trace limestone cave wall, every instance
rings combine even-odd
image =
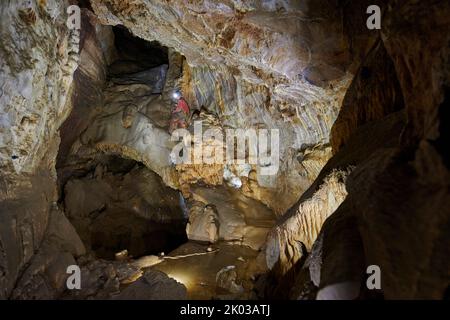
[[[106,0],[2,1],[0,12],[0,299],[248,299],[271,298],[302,299],[443,299],[449,287],[450,177],[448,151],[449,142],[450,56],[450,2],[442,0],[432,1],[392,0],[388,1],[292,0],[251,1],[227,0],[182,1]],[[229,129],[279,129],[280,141],[279,169],[273,177],[262,174],[263,165],[197,164],[173,164],[171,152],[176,144],[169,133],[173,91],[181,91],[192,111],[192,120],[202,120],[206,128]],[[68,265],[80,265],[84,291],[69,291],[66,287]],[[376,4],[382,9],[382,30],[368,30],[366,7]],[[367,266],[378,265],[382,273],[382,289],[373,291],[366,288]],[[81,30],[68,29],[68,5],[80,6]],[[186,264],[192,265],[190,278],[182,276]]]

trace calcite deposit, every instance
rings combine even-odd
[[[206,1],[201,4],[178,2],[171,4],[159,0],[151,3],[118,1],[91,1],[93,9],[104,24],[123,25],[136,35],[147,40],[157,40],[166,46],[174,48],[185,56],[189,69],[189,78],[184,78],[183,89],[191,104],[198,108],[203,107],[218,115],[224,127],[245,129],[250,128],[278,128],[280,132],[282,169],[268,185],[270,192],[264,193],[263,201],[280,215],[288,209],[318,174],[317,170],[308,171],[309,167],[297,166],[297,154],[314,147],[325,162],[330,156],[321,152],[329,142],[329,131],[339,111],[340,105],[351,78],[352,60],[349,44],[350,40],[340,22],[342,17],[328,2],[307,1],[303,4],[291,3],[268,4],[227,2]],[[272,18],[275,11],[279,18]],[[280,202],[281,193],[284,199]]]
[[[244,1],[236,0],[168,1],[158,0],[31,0],[0,2],[0,299],[320,299],[448,299],[449,286],[450,182],[449,162],[450,36],[450,3],[444,0],[428,1],[400,0],[379,1],[291,0]],[[368,29],[368,5],[379,6],[381,29]],[[380,270],[380,287],[374,288],[368,285],[369,270]],[[79,270],[80,289],[67,285],[75,277],[67,270]],[[270,132],[270,140],[262,141],[260,132]],[[222,150],[227,157],[216,161]]]
[[[0,13],[0,32],[1,36],[0,53],[0,109],[0,166],[1,174],[0,203],[0,298],[4,299],[10,296],[20,272],[29,262],[42,245],[49,223],[49,217],[53,202],[57,201],[55,162],[59,140],[57,130],[70,112],[66,103],[70,93],[74,70],[78,67],[79,51],[79,31],[66,28],[66,9],[69,4],[65,1],[2,2]]]

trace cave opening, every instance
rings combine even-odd
[[[137,258],[148,255],[157,255],[163,252],[170,252],[188,241],[185,232],[186,218],[182,206],[183,198],[178,192],[164,185],[160,177],[140,163],[114,155],[98,155],[96,165],[83,176],[73,177],[69,179],[64,188],[64,194],[63,203],[69,219],[74,226],[88,251],[95,253],[96,258],[114,260],[117,254],[126,252],[127,258]]]
[[[102,150],[96,141],[84,141],[82,136],[87,135],[91,124],[103,116],[102,111],[109,115],[116,114],[116,110],[125,110],[121,122],[135,114],[147,116],[147,112],[153,112],[152,117],[160,119],[160,127],[167,127],[170,113],[170,105],[155,103],[160,97],[165,85],[169,61],[167,48],[155,41],[150,42],[134,36],[124,26],[115,26],[102,31],[102,42],[97,34],[95,53],[103,59],[82,60],[75,76],[75,85],[82,89],[77,96],[73,98],[73,110],[61,128],[61,143],[57,160],[58,182],[60,189],[60,202],[70,220],[89,252],[101,259],[114,260],[117,254],[125,254],[127,258],[135,258],[172,251],[187,241],[185,229],[187,224],[183,198],[179,192],[166,186],[159,175],[131,156],[125,155],[117,150]],[[127,134],[131,125],[111,130],[116,134]],[[83,38],[85,43],[91,41],[94,36],[87,31]],[[93,78],[91,70],[93,66],[97,69],[97,73]]]
[[[80,45],[91,54],[84,55],[74,77],[77,94],[73,98],[73,110],[61,128],[61,140],[57,164],[60,204],[94,261],[104,260],[153,268],[183,282],[192,298],[208,299],[220,294],[250,295],[254,280],[254,275],[259,271],[253,263],[263,245],[268,232],[275,222],[274,212],[260,201],[239,190],[244,182],[232,185],[229,181],[234,176],[229,169],[225,180],[222,166],[178,166],[172,161],[171,152],[176,144],[171,137],[174,110],[179,104],[173,93],[178,93],[191,102],[196,100],[191,95],[192,75],[180,53],[157,42],[150,42],[135,36],[122,26],[89,29],[98,34],[85,34],[82,38],[93,45]],[[198,111],[192,102],[192,119],[202,120],[210,127],[221,126],[217,114],[205,108]],[[248,189],[255,178],[247,166],[243,169]],[[193,129],[193,121],[187,120],[187,130]]]
[[[147,41],[135,36],[126,28],[122,26],[114,26],[112,30],[114,37],[114,44],[116,55],[115,60],[108,68],[108,74],[112,77],[117,77],[123,75],[136,73],[144,71],[164,65],[168,65],[168,48],[163,46],[158,41]]]

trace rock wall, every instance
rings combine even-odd
[[[444,145],[449,143],[448,129],[444,129],[447,122],[449,67],[449,25],[450,4],[445,1],[428,2],[393,1],[383,20],[382,41],[387,53],[379,45],[366,58],[344,99],[344,106],[332,132],[333,146],[337,152],[324,168],[316,181],[288,215],[307,202],[312,200],[316,190],[330,170],[351,164],[355,167],[346,180],[347,197],[325,222],[306,259],[291,267],[274,290],[275,294],[291,289],[291,298],[344,299],[370,298],[403,299],[442,299],[448,290],[449,220],[449,196],[448,189],[449,167]],[[381,290],[369,291],[366,286],[367,268],[371,265],[379,266],[381,271]],[[374,64],[373,55],[387,54],[383,66]],[[290,241],[283,241],[280,249],[267,251],[268,255],[291,248]],[[279,259],[274,271],[282,269],[287,263]],[[288,224],[280,226],[286,232],[290,229]],[[405,110],[395,112],[403,104]]]
[[[117,54],[114,44],[114,35],[111,27],[99,24],[97,18],[88,10],[82,7],[81,13],[80,48],[80,64],[73,76],[73,90],[70,96],[71,112],[60,128],[61,142],[57,160],[57,166],[60,184],[64,184],[66,180],[66,176],[70,176],[71,172],[65,172],[61,170],[70,155],[70,150],[73,144],[79,136],[87,127],[90,123],[96,111],[102,104],[104,100],[103,90],[106,85],[107,71],[107,67],[114,61]]]
[[[333,214],[345,199],[347,195],[345,183],[347,177],[351,171],[351,167],[346,170],[335,170],[326,176],[322,184],[313,196],[300,203],[294,214],[284,220],[281,225],[272,230],[266,248],[267,252],[266,261],[269,268],[273,268],[277,262],[282,266],[283,273],[290,269],[301,259],[303,255],[310,251],[326,219]]]
[[[2,81],[1,90],[2,119],[1,123],[2,133],[1,166],[3,174],[17,174],[34,173],[48,149],[49,142],[54,138],[56,131],[70,111],[65,105],[70,88],[73,73],[78,65],[79,32],[69,30],[66,26],[68,2],[55,1],[9,2],[1,6],[1,32],[2,40],[0,48],[1,56],[1,77]]]
[[[394,64],[387,52],[383,43],[380,40],[372,49],[361,66],[344,99],[342,107],[338,117],[332,128],[330,138],[334,153],[338,152],[341,147],[345,145],[346,141],[357,128],[368,122],[383,118],[386,115],[404,108],[403,94],[400,89],[400,85],[396,73]]]
[[[225,128],[276,128],[280,130],[280,143],[281,165],[278,174],[268,181],[258,173],[255,182],[268,190],[248,195],[263,201],[281,216],[298,198],[316,178],[319,170],[302,165],[297,156],[308,150],[316,153],[316,157],[324,164],[330,157],[329,138],[330,129],[336,118],[345,92],[360,58],[367,51],[374,36],[366,31],[353,32],[357,24],[357,30],[367,30],[364,20],[357,18],[353,25],[342,23],[355,7],[341,7],[334,1],[269,1],[261,3],[256,1],[226,1],[222,2],[206,1],[196,3],[155,1],[150,2],[138,1],[94,0],[91,6],[103,23],[113,25],[123,25],[136,35],[147,40],[155,40],[185,55],[189,76],[183,79],[183,92],[194,107],[203,107],[217,115]]]
[[[0,44],[0,137],[0,182],[0,299],[9,297],[18,277],[23,274],[34,253],[38,251],[47,232],[50,211],[53,202],[57,200],[55,162],[59,141],[57,130],[70,111],[70,107],[66,102],[70,93],[73,73],[78,64],[78,53],[79,33],[68,29],[66,25],[68,1],[51,1],[2,2],[0,9],[0,32],[2,40]]]

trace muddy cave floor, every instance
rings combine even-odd
[[[108,281],[120,281],[116,288],[121,293],[127,288],[135,284],[149,271],[158,270],[186,286],[186,299],[256,299],[254,291],[257,277],[263,265],[261,250],[268,232],[275,225],[275,217],[272,211],[260,203],[244,196],[237,190],[229,186],[207,187],[197,186],[194,190],[196,198],[205,202],[189,200],[186,210],[204,212],[204,203],[214,203],[220,222],[221,239],[214,243],[189,240],[186,226],[188,222],[179,200],[183,199],[178,192],[165,186],[157,175],[140,164],[132,162],[130,171],[130,161],[115,157],[106,157],[101,159],[109,164],[111,171],[114,164],[122,169],[127,166],[127,172],[97,171],[82,177],[71,177],[65,187],[64,207],[68,216],[81,238],[88,251],[87,255],[79,258],[78,262],[90,275],[82,286],[87,288],[79,297],[69,294],[68,298],[103,298],[114,298],[116,291],[102,288],[97,278],[104,278]],[[200,224],[191,232],[190,237],[202,236],[205,226]],[[114,269],[113,274],[99,271],[109,266]],[[136,298],[142,297],[149,288],[145,287]],[[98,168],[104,168],[103,164],[99,164]]]
[[[206,241],[193,241],[188,239],[186,233],[186,219],[184,223],[177,220],[159,223],[155,223],[160,215],[174,215],[166,208],[148,208],[144,210],[137,205],[137,213],[129,208],[137,199],[144,198],[155,185],[148,184],[149,177],[160,183],[155,174],[142,167],[138,167],[125,174],[106,174],[101,178],[86,177],[79,179],[72,178],[69,182],[65,201],[69,214],[76,211],[78,215],[70,217],[89,251],[85,257],[81,257],[78,262],[86,272],[90,273],[86,282],[82,286],[87,288],[78,296],[70,295],[62,298],[97,298],[127,299],[142,298],[156,290],[150,286],[135,289],[148,272],[160,271],[186,287],[186,294],[183,298],[198,300],[223,299],[258,299],[255,288],[258,284],[258,276],[263,273],[264,257],[260,251],[269,230],[276,223],[273,213],[255,200],[244,197],[235,189],[224,186],[211,188],[201,187],[196,188],[196,196],[216,204],[218,213],[225,221],[221,223],[222,231],[230,240],[226,241],[222,239],[212,244]],[[113,199],[101,212],[89,213],[83,205],[88,207],[103,206],[100,202],[107,192],[103,190],[117,190],[107,195]],[[104,287],[98,282],[98,278],[104,278],[108,281],[121,281],[114,290]],[[167,194],[161,201],[176,202],[176,192],[169,189],[160,191]],[[106,271],[108,266],[115,270],[112,274],[108,272],[98,273],[103,267]],[[131,291],[138,291],[130,296],[125,289],[135,286]],[[130,184],[138,186],[135,190],[131,188]],[[146,181],[145,188],[139,189]],[[150,214],[145,220],[141,217]],[[233,234],[238,236],[231,240]]]
[[[218,298],[234,298],[239,297],[239,293],[244,294],[245,289],[250,289],[251,285],[251,269],[255,259],[257,258],[258,252],[246,246],[237,245],[233,245],[223,241],[212,246],[196,242],[190,241],[170,253],[168,257],[179,257],[176,259],[165,259],[160,263],[150,268],[162,271],[172,278],[185,285],[187,289],[187,299],[200,300]],[[228,267],[235,268],[240,277],[244,279],[241,284],[236,284],[236,292],[232,293],[228,290],[217,286],[216,278],[219,271]],[[213,251],[204,254],[211,246]],[[192,255],[200,253],[202,255]]]

